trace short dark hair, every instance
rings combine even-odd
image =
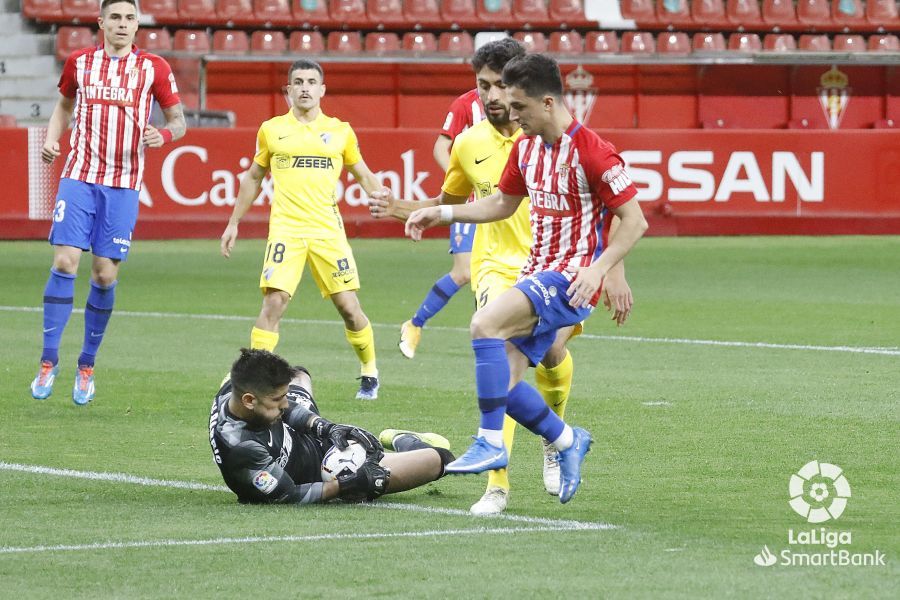
[[[498,73],[502,72],[505,65],[513,59],[524,56],[526,52],[524,46],[513,38],[507,37],[502,39],[489,42],[480,47],[475,53],[471,61],[473,69],[476,73],[482,70],[483,67],[487,66],[492,70]]]
[[[241,348],[239,357],[232,365],[230,374],[234,396],[239,397],[248,392],[258,396],[266,395],[278,388],[289,384],[294,375],[294,370],[287,361],[275,354],[266,350]]]
[[[102,0],[100,7],[100,13],[102,16],[105,12],[107,7],[113,4],[118,3],[127,3],[134,6],[136,13],[138,9],[137,5],[136,0]]]
[[[294,70],[315,70],[319,73],[321,81],[324,81],[324,72],[320,64],[312,59],[299,59],[293,62],[289,68],[288,77],[289,82],[292,78]]]
[[[551,57],[541,54],[529,54],[519,58],[515,59],[506,64],[502,73],[502,80],[505,85],[522,89],[528,97],[539,98],[546,95],[551,95],[557,98],[561,98],[563,93],[561,74],[557,62]]]

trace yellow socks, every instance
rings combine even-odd
[[[567,350],[565,359],[558,365],[552,368],[547,368],[540,364],[535,369],[535,379],[537,388],[548,405],[561,419],[564,415],[566,406],[570,392],[574,368],[572,356]]]
[[[363,329],[358,331],[352,331],[345,328],[345,335],[357,356],[361,364],[361,376],[377,377],[378,372],[376,365],[375,347],[373,330],[369,322]]]
[[[507,450],[508,455],[512,455],[511,454],[517,422],[507,415],[504,417],[503,434],[503,440]],[[507,469],[494,470],[489,472],[488,481],[488,487],[496,486],[508,490],[510,487]]]
[[[268,331],[254,327],[251,331],[251,349],[261,349],[273,352],[279,341],[279,334],[276,332]]]

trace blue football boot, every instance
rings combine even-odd
[[[59,370],[58,365],[54,365],[48,361],[42,361],[39,372],[31,384],[31,390],[33,398],[42,400],[48,398],[52,393],[54,382]]]
[[[485,471],[494,470],[507,467],[508,461],[508,454],[505,446],[494,446],[487,442],[485,438],[473,436],[474,442],[461,457],[445,466],[444,471],[449,474],[481,473]]]
[[[580,427],[573,427],[573,444],[567,449],[558,453],[558,457],[560,468],[560,483],[559,498],[561,503],[566,503],[573,497],[581,482],[581,466],[588,452],[593,441],[590,433]]]

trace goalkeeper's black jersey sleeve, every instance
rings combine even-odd
[[[214,459],[220,470],[226,484],[237,496],[241,503],[312,503],[322,501],[321,463],[328,441],[322,442],[312,435],[299,433],[279,419],[268,428],[254,429],[246,421],[237,418],[227,409],[232,390],[229,379],[218,392],[212,404],[209,423],[209,437]],[[306,409],[318,413],[315,403],[307,391],[292,384],[288,394],[290,411]]]

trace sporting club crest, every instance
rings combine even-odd
[[[567,107],[574,115],[578,121],[586,125],[592,111],[598,91],[592,87],[593,76],[580,65],[575,69],[565,76],[565,86],[566,90],[564,97]]]
[[[851,92],[848,76],[833,65],[830,70],[823,74],[820,79],[820,85],[817,89],[819,101],[825,114],[830,130],[838,129],[843,116],[849,103]]]

